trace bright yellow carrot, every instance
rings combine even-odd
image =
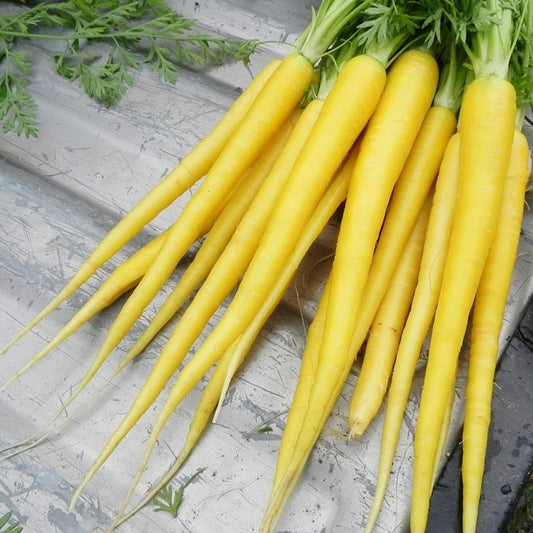
[[[290,252],[296,244],[300,234],[332,177],[368,120],[378,102],[384,82],[385,75],[382,65],[373,58],[359,57],[347,63],[339,75],[337,82],[327,97],[319,115],[291,171],[273,212],[262,240],[242,280],[236,295],[220,321],[201,347],[182,370],[176,382],[179,390],[188,393],[207,370],[215,363],[242,332],[259,309],[272,288]],[[88,480],[142,413],[132,408],[88,474]],[[144,404],[147,396],[156,397],[161,389],[161,380],[149,378],[143,388],[143,393],[137,397],[136,404]],[[167,380],[175,368],[173,364]]]
[[[172,353],[173,365],[175,370],[214,312],[233,288],[242,274],[255,250],[264,230],[267,221],[290,169],[318,114],[321,104],[316,101],[306,107],[302,115],[297,111],[284,128],[285,132],[276,136],[275,149],[260,158],[256,163],[263,162],[257,170],[267,174],[260,188],[250,201],[235,230],[225,236],[222,235],[223,227],[215,227],[204,243],[193,261],[141,336],[131,349],[126,357],[133,357],[142,351],[160,329],[167,323],[196,285],[209,274],[205,283],[180,320],[168,346],[160,356],[154,373],[166,366],[165,375],[158,378],[163,384],[173,372],[165,361],[166,353]],[[228,216],[237,214],[237,208],[232,204],[227,207]],[[243,195],[239,194],[235,201],[244,200]],[[287,140],[294,124],[294,130]]]
[[[503,203],[494,238],[483,271],[475,299],[472,320],[471,338],[462,446],[463,446],[462,472],[463,486],[463,510],[462,517],[464,533],[475,533],[485,460],[487,439],[491,415],[491,403],[493,379],[499,351],[499,341],[502,322],[517,251],[524,208],[525,191],[528,178],[529,149],[527,139],[520,131],[516,130],[503,195]]]
[[[276,59],[269,63],[252,81],[248,87],[235,101],[231,107],[209,134],[184,157],[179,164],[134,207],[125,215],[99,244],[61,291],[50,303],[0,350],[0,354],[4,353],[24,335],[53,311],[71,295],[109,259],[158,214],[200,179],[211,167],[228,140],[243,120],[259,92],[280,64],[280,60]]]
[[[460,120],[460,185],[458,201],[433,329],[415,437],[414,479],[412,501],[411,528],[413,533],[423,532],[426,527],[438,434],[446,404],[446,393],[454,379],[457,361],[461,348],[470,312],[486,258],[493,238],[502,202],[502,192],[510,156],[516,111],[516,99],[514,87],[506,80],[492,76],[474,79],[467,88],[463,99]]]
[[[198,238],[206,220],[231,191],[244,172],[252,165],[266,145],[294,110],[301,99],[313,76],[313,68],[307,59],[298,54],[291,54],[283,60],[257,96],[240,125],[225,145],[222,152],[209,171],[200,187],[190,199],[174,224],[169,228],[167,237],[158,255],[116,317],[91,366],[77,387],[81,389],[90,381],[98,369],[131,328],[168,278],[191,245]]]
[[[360,349],[368,333],[370,326],[386,290],[419,211],[436,176],[448,141],[456,127],[456,116],[449,105],[439,104],[435,102],[426,115],[409,156],[395,186],[374,255],[363,297],[365,305],[360,308],[352,341],[351,349],[354,357]],[[353,415],[349,413],[349,424],[353,425]]]
[[[449,141],[438,174],[417,284],[410,312],[403,330],[390,385],[381,442],[380,457],[375,494],[367,520],[366,532],[372,531],[380,510],[387,486],[414,373],[424,340],[430,328],[436,308],[451,231],[459,180],[459,134],[455,134]]]
[[[417,219],[399,260],[386,292],[377,311],[370,330],[361,367],[350,406],[350,437],[358,437],[362,435],[379,410],[386,392],[404,325],[408,315],[416,285],[433,195],[431,190]]]
[[[270,503],[262,524],[262,531],[271,531],[277,519],[288,488],[294,484],[294,478],[301,470],[329,414],[328,408],[333,405],[332,396],[337,393],[345,380],[351,366],[350,342],[354,331],[354,316],[358,310],[375,246],[391,193],[433,99],[437,83],[438,71],[435,59],[427,52],[411,50],[400,55],[392,65],[381,100],[366,129],[354,170],[341,224],[333,267],[325,330],[319,357],[319,364],[308,407],[291,464]]]
[[[191,440],[198,438],[210,415],[207,409],[208,405],[212,409],[217,404],[221,405],[227,385],[246,356],[252,344],[265,323],[281,300],[285,291],[305,254],[311,245],[316,239],[335,211],[346,196],[348,185],[358,150],[356,145],[321,199],[308,223],[303,231],[300,239],[288,258],[273,287],[257,313],[242,334],[222,357],[229,357],[228,361],[221,362],[224,374],[221,380],[216,368],[213,375],[215,381],[210,388],[207,397],[202,399],[202,410],[195,419],[194,432],[186,439],[189,443],[186,448],[187,455],[190,451],[189,446],[195,443]],[[179,384],[180,375],[172,389],[168,399],[154,425],[152,432],[153,438],[150,439],[136,477],[131,486],[120,513],[124,510],[142,474],[157,440],[157,436],[168,418],[184,396]],[[213,401],[216,393],[217,402]]]

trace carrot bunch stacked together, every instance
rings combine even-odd
[[[424,531],[432,486],[449,419],[457,364],[472,307],[473,317],[464,437],[464,531],[475,531],[499,332],[518,243],[528,171],[529,147],[521,129],[532,88],[530,60],[533,31],[533,6],[530,0],[476,2],[475,6],[444,2],[436,12],[431,2],[384,2],[378,7],[364,0],[324,0],[295,45],[295,52],[266,66],[209,134],[103,240],[63,290],[3,351],[53,311],[165,207],[202,180],[174,224],[118,267],[95,294],[51,342],[1,388],[18,378],[96,313],[132,289],[93,362],[69,399],[42,430],[20,444],[24,450],[42,440],[65,409],[75,401],[151,302],[194,242],[205,236],[196,255],[146,329],[105,385],[142,351],[194,293],[129,411],[92,465],[72,499],[72,507],[87,484],[177,372],[174,383],[154,425],[137,474],[111,529],[140,508],[176,473],[194,447],[265,322],[274,311],[306,253],[340,204],[345,201],[332,268],[309,332],[299,379],[280,447],[276,471],[261,531],[273,530],[338,397],[359,351],[366,341],[363,361],[349,413],[351,437],[361,436],[389,394],[376,495],[366,529],[372,530],[383,499],[414,371],[425,338],[431,330],[431,344],[415,439],[412,532]],[[163,479],[130,511],[128,505],[164,425],[177,406],[212,368],[182,451]],[[223,301],[236,288],[230,304],[202,345],[182,366],[190,350]]]

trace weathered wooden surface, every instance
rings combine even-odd
[[[43,44],[31,46],[36,72],[31,88],[39,106],[40,138],[28,140],[8,133],[0,135],[0,343],[5,342],[49,301],[121,215],[136,203],[214,124],[256,72],[273,56],[285,54],[287,47],[267,46],[245,67],[239,64],[203,71],[183,71],[175,88],[157,80],[149,71],[142,71],[133,87],[118,105],[106,110],[89,100],[78,87],[59,78],[53,71],[50,50]],[[306,331],[326,269],[322,259],[330,253],[335,227],[333,223],[309,254],[282,305],[262,333],[231,390],[220,418],[208,431],[178,477],[180,481],[204,466],[206,470],[188,490],[177,521],[148,507],[121,528],[123,532],[189,531],[194,532],[255,531],[260,521],[269,491],[280,437],[296,380]],[[37,448],[0,464],[0,505],[8,506],[25,526],[25,533],[103,531],[118,507],[142,453],[156,409],[151,409],[87,488],[75,512],[68,512],[69,497],[136,394],[169,331],[123,374],[90,409]],[[360,531],[372,499],[379,448],[380,417],[358,443],[345,439],[345,415],[357,371],[353,371],[279,526],[286,532]],[[116,305],[90,322],[0,397],[0,446],[11,444],[31,433],[59,407],[89,364],[117,310]],[[309,20],[309,2],[209,0],[196,2],[176,1],[172,5],[216,32],[268,41],[285,39],[290,43]],[[411,477],[413,424],[421,382],[418,374],[414,395],[409,405],[398,451],[399,455],[377,532],[398,532],[406,530]],[[88,298],[109,266],[0,360],[2,382],[43,346]],[[142,492],[166,469],[180,445],[202,387],[197,388],[179,408],[164,431],[140,488]],[[519,314],[533,290],[532,268],[533,224],[531,213],[527,213],[519,258],[509,304],[503,343],[512,335]],[[153,313],[157,300],[147,311],[132,334],[110,357],[94,387],[103,382]],[[117,259],[171,223],[186,197],[155,220]],[[459,380],[450,449],[459,429],[464,369]],[[272,433],[258,433],[253,430],[263,423],[272,427]]]

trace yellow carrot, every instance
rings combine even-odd
[[[413,533],[423,532],[427,521],[438,434],[446,404],[446,393],[452,383],[470,312],[486,258],[493,238],[502,202],[502,192],[510,156],[516,111],[516,98],[513,86],[504,79],[489,76],[475,79],[467,88],[463,99],[460,120],[460,185],[458,201],[433,329],[415,436],[414,478],[412,501],[411,528]]]
[[[380,510],[388,482],[413,377],[422,346],[431,324],[437,303],[449,241],[458,188],[459,162],[459,134],[455,134],[448,143],[438,174],[417,284],[410,312],[403,330],[390,385],[381,442],[381,449],[375,494],[367,521],[366,532],[372,531]]]
[[[425,117],[412,149],[395,186],[376,248],[362,299],[366,304],[360,308],[352,341],[351,349],[354,357],[360,349],[366,337],[375,314],[384,295],[411,229],[415,223],[416,217],[436,176],[448,141],[456,127],[456,117],[450,107],[434,104],[429,110]],[[353,425],[353,415],[349,413],[349,424]]]
[[[215,227],[202,246],[194,260],[141,336],[130,350],[126,358],[133,357],[142,351],[155,335],[174,314],[193,288],[209,273],[206,281],[180,321],[169,345],[159,359],[157,368],[167,367],[166,374],[170,366],[164,362],[165,354],[172,352],[174,371],[216,309],[238,281],[258,243],[280,190],[295,159],[298,154],[311,126],[316,119],[321,104],[317,101],[306,107],[302,116],[298,110],[285,127],[285,133],[276,136],[275,149],[260,158],[257,163],[264,159],[263,164],[256,170],[267,173],[257,194],[247,204],[246,212],[233,232],[224,236],[219,232],[225,228]],[[229,216],[237,214],[237,207],[231,203],[227,209]],[[236,202],[244,199],[242,193],[235,198]],[[167,378],[159,377],[162,383],[169,378],[171,374]],[[287,138],[294,125],[294,132]]]
[[[187,394],[207,370],[215,363],[242,332],[257,312],[273,286],[290,252],[297,242],[301,232],[332,177],[371,115],[379,99],[385,76],[383,68],[380,63],[372,58],[360,57],[347,63],[341,72],[335,85],[327,97],[319,115],[281,193],[262,240],[242,280],[236,295],[218,324],[194,356],[181,371],[176,382],[179,394]],[[94,463],[82,485],[88,480],[140,416],[137,409],[132,408],[117,431],[110,439],[99,459]],[[161,389],[161,381],[149,378],[143,388],[143,393],[137,397],[136,403],[143,405],[147,396],[157,395]]]
[[[187,190],[209,170],[227,142],[244,118],[258,94],[272,74],[280,64],[280,60],[276,59],[269,63],[252,81],[248,87],[237,99],[211,132],[187,154],[175,168],[134,207],[126,214],[98,245],[58,295],[33,319],[0,350],[0,354],[4,353],[24,335],[53,311],[70,296],[109,259],[144,227],[153,218]]]
[[[488,432],[491,415],[492,388],[499,347],[499,339],[502,322],[517,251],[524,208],[525,191],[528,178],[529,149],[527,139],[520,131],[516,130],[504,189],[502,209],[498,221],[496,231],[483,271],[475,299],[472,320],[471,336],[462,447],[463,510],[462,517],[464,533],[475,533],[484,467]]]
[[[224,374],[221,379],[218,373],[218,365],[213,374],[215,381],[210,388],[207,397],[202,399],[202,410],[195,419],[194,432],[187,439],[186,454],[190,452],[189,446],[194,445],[193,439],[198,438],[211,413],[207,411],[209,405],[211,409],[215,407],[214,394],[220,407],[224,396],[224,391],[248,352],[252,344],[263,326],[281,300],[283,295],[304,255],[320,233],[341,202],[345,199],[349,182],[358,150],[357,144],[352,150],[351,154],[330,184],[326,192],[318,204],[311,218],[303,231],[300,239],[288,258],[273,287],[263,304],[246,329],[223,356],[223,359],[229,357],[228,361],[221,362]],[[179,388],[179,376],[160,415],[156,421],[142,461],[119,515],[125,508],[144,470],[158,435],[170,414],[176,407],[184,395]],[[176,464],[170,469],[175,472]],[[163,486],[161,481],[158,486]]]
[[[411,304],[419,271],[424,241],[431,208],[432,192],[430,192],[422,208],[399,260],[386,292],[377,311],[371,327],[361,367],[350,406],[350,437],[358,437],[362,435],[380,408],[388,386],[402,332]]]
[[[200,187],[190,199],[176,222],[169,228],[167,237],[158,255],[116,317],[91,366],[79,384],[78,389],[85,387],[111,352],[121,341],[165,282],[190,246],[199,236],[205,222],[229,193],[243,174],[257,158],[266,145],[297,106],[313,76],[313,68],[307,59],[298,54],[291,54],[283,60],[257,96],[240,125],[225,145],[222,152],[209,171]]]
[[[299,474],[326,420],[333,403],[332,397],[340,391],[351,365],[350,341],[354,331],[354,316],[357,312],[365,284],[373,253],[390,195],[433,99],[437,83],[438,71],[435,59],[424,51],[411,50],[400,55],[391,68],[381,100],[366,129],[354,170],[341,224],[333,267],[325,330],[319,357],[319,364],[308,407],[291,464],[270,503],[262,524],[262,531],[271,531],[277,518],[288,489],[294,484],[294,477]]]

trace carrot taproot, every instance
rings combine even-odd
[[[249,261],[258,243],[285,179],[308,134],[309,129],[316,119],[321,104],[316,101],[306,107],[302,114],[299,110],[286,126],[284,135],[277,135],[276,148],[268,157],[261,156],[266,161],[259,170],[266,173],[261,186],[249,203],[234,231],[226,237],[219,235],[218,229],[207,237],[194,260],[156,314],[145,331],[130,350],[126,358],[130,358],[141,352],[154,336],[175,313],[183,301],[200,281],[207,276],[204,284],[180,320],[172,337],[160,358],[162,362],[157,364],[157,369],[164,365],[163,360],[172,347],[175,371],[180,361],[192,345],[215,310],[234,287]],[[227,210],[236,215],[236,207],[230,204]],[[176,353],[184,354],[178,357]]]
[[[313,76],[313,67],[305,57],[295,53],[286,57],[271,76],[252,104],[242,122],[226,144],[220,155],[207,174],[199,188],[190,199],[178,218],[168,230],[168,234],[160,251],[139,283],[122,307],[111,326],[91,366],[77,388],[83,388],[92,378],[98,369],[131,328],[160,289],[194,241],[198,238],[205,221],[230,192],[244,172],[250,167],[270,140],[293,111],[302,97]]]
[[[427,113],[394,189],[373,258],[363,296],[364,305],[360,309],[352,340],[351,350],[355,357],[366,337],[373,319],[383,297],[417,216],[431,186],[434,182],[448,141],[456,127],[456,117],[453,105],[456,89],[450,89],[445,82],[443,88],[437,92],[434,103]],[[350,408],[349,417],[349,424],[353,426],[355,406]]]
[[[401,54],[394,62],[387,77],[387,83],[380,102],[365,131],[351,181],[340,229],[331,275],[331,283],[326,322],[319,358],[319,364],[308,407],[291,464],[279,486],[263,519],[262,531],[272,531],[281,509],[280,502],[286,499],[286,491],[294,482],[293,478],[302,468],[329,414],[326,410],[332,403],[332,396],[344,382],[353,360],[350,360],[350,343],[354,328],[354,315],[358,309],[378,235],[390,195],[434,96],[437,84],[438,70],[434,56],[419,50],[410,50]],[[384,151],[391,157],[381,157]]]
[[[222,376],[218,373],[218,365],[213,374],[214,382],[201,400],[202,409],[196,418],[191,434],[186,439],[187,444],[180,456],[184,460],[182,453],[190,453],[191,448],[199,437],[211,413],[208,408],[212,410],[216,405],[221,406],[229,382],[248,353],[252,344],[263,326],[281,300],[286,289],[303,257],[347,194],[348,185],[358,151],[358,142],[331,182],[302,233],[301,237],[288,259],[273,287],[257,313],[244,331],[223,355],[220,361]],[[178,385],[179,377],[171,391],[169,397],[153,427],[152,434],[136,476],[121,509],[123,511],[132,495],[148,461],[159,434],[168,418],[184,396]],[[170,470],[175,472],[176,464]],[[157,486],[162,487],[163,480]],[[169,478],[165,476],[165,483]],[[126,515],[131,516],[133,511]],[[300,392],[300,398],[304,395]],[[122,522],[121,518],[117,524]]]
[[[233,300],[217,325],[192,358],[181,371],[176,382],[179,386],[178,390],[189,391],[206,371],[215,363],[249,323],[270,291],[291,250],[297,242],[302,229],[309,218],[332,177],[361,131],[365,126],[379,100],[385,77],[384,69],[378,61],[369,57],[357,57],[347,63],[340,73],[336,84],[326,98],[319,115],[291,171],[273,212],[260,244],[245,273]],[[132,407],[119,428],[108,442],[100,458],[93,464],[87,476],[87,481],[96,471],[98,467],[142,414],[137,408]],[[144,392],[137,397],[135,404],[145,404],[147,395],[157,395],[162,388],[162,380],[150,377],[143,386]]]
[[[372,531],[381,508],[393,463],[396,448],[416,366],[423,344],[431,325],[436,307],[451,230],[459,180],[459,134],[455,133],[449,140],[440,167],[435,186],[435,192],[428,226],[417,284],[410,312],[403,330],[390,384],[381,441],[380,457],[374,497],[367,519],[366,532]]]
[[[463,98],[460,119],[460,184],[459,195],[433,328],[415,436],[414,478],[412,499],[411,528],[414,533],[422,532],[426,527],[438,434],[446,404],[446,393],[454,378],[457,361],[462,345],[472,304],[494,233],[501,205],[502,191],[511,151],[516,111],[516,95],[513,85],[505,79],[494,76],[478,77],[468,85]]]
[[[517,252],[523,214],[525,193],[528,176],[528,165],[530,156],[527,138],[519,130],[515,131],[508,172],[504,187],[502,208],[498,221],[495,235],[483,269],[473,308],[468,372],[462,445],[463,451],[462,468],[463,490],[463,507],[462,520],[464,533],[474,533],[476,529],[478,511],[485,461],[488,432],[491,416],[491,401],[494,375],[499,351],[499,340],[502,323]]]
[[[108,260],[158,214],[205,175],[221,152],[226,143],[242,121],[260,91],[282,61],[276,58],[266,65],[253,79],[249,85],[226,112],[214,128],[181,160],[179,164],[116,224],[98,245],[60,292],[29,322],[7,343],[0,350],[0,354],[4,353],[34,327],[43,320],[84,283]]]
[[[371,327],[350,407],[350,437],[358,437],[362,435],[381,407],[389,382],[402,332],[411,304],[419,271],[426,231],[431,209],[432,191],[430,191],[416,221],[399,260],[386,292],[377,311]]]

